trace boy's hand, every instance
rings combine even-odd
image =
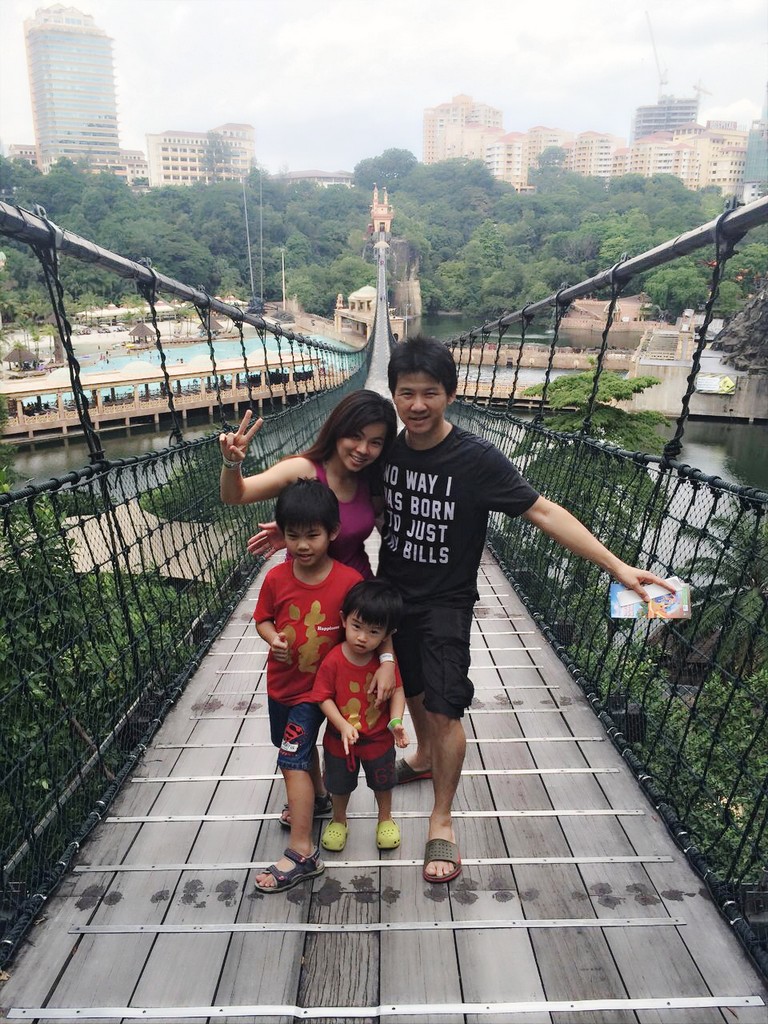
[[[409,739],[404,727],[401,723],[392,730],[396,746],[399,748],[406,748],[409,744]]]
[[[229,461],[240,462],[244,460],[250,441],[261,428],[264,419],[258,418],[254,424],[249,428],[252,412],[247,409],[236,432],[223,433],[219,436],[221,455]]]
[[[289,663],[291,658],[290,649],[285,634],[281,632],[277,634],[270,645],[271,652],[276,661],[283,663]]]
[[[389,700],[396,688],[396,682],[395,667],[394,662],[383,662],[376,671],[373,676],[367,690],[367,694],[370,696],[375,694],[375,707],[379,708]]]
[[[254,557],[261,555],[269,556],[274,552],[285,548],[285,541],[282,533],[275,522],[259,523],[260,532],[249,538],[247,542],[247,550]]]
[[[349,756],[349,748],[356,743],[359,737],[358,730],[348,722],[345,722],[341,731],[341,735],[344,747],[345,754]]]

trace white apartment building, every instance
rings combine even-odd
[[[575,137],[574,133],[542,126],[536,126],[529,129],[526,134],[528,141],[528,167],[537,167],[539,158],[545,149],[553,147],[565,148]]]
[[[255,130],[250,124],[228,123],[204,132],[174,131],[146,135],[150,186],[207,184],[221,180],[239,180],[245,177],[255,165]]]
[[[578,134],[573,141],[565,143],[563,147],[567,153],[565,168],[585,176],[611,178],[614,172],[614,159],[616,152],[624,147],[626,141],[609,134],[588,131]]]
[[[436,107],[425,109],[423,120],[423,163],[430,164],[456,157],[466,157],[465,148],[477,149],[481,134],[476,129],[493,129],[503,134],[503,112],[486,104],[476,102],[471,96],[460,94],[453,97],[450,103],[443,103]],[[476,158],[483,159],[484,151]],[[491,131],[490,140],[495,135]]]
[[[485,153],[485,164],[495,178],[509,183],[518,191],[524,191],[528,189],[528,170],[529,166],[528,153],[528,137],[525,133],[513,132],[501,136],[487,145]]]

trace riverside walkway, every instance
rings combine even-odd
[[[411,1022],[520,1021],[658,1024],[768,1021],[768,992],[612,745],[581,692],[544,640],[490,555],[481,566],[472,640],[474,702],[465,719],[469,750],[455,805],[464,873],[449,886],[423,882],[421,867],[431,793],[428,781],[399,787],[393,809],[404,835],[400,850],[377,853],[373,796],[362,784],[351,801],[351,832],[344,854],[324,854],[326,872],[283,895],[263,896],[254,891],[253,874],[280,854],[287,837],[277,822],[284,796],[268,734],[264,669],[266,650],[250,619],[260,580],[247,592],[122,792],[28,937],[0,993],[0,1012],[7,1020],[340,1021],[385,1019]]]

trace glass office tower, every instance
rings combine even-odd
[[[94,170],[110,170],[121,163],[120,157],[112,39],[94,24],[93,18],[71,7],[58,4],[51,7],[37,10],[34,18],[25,22],[25,35],[38,165],[44,173],[61,157],[85,162]]]

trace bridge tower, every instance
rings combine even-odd
[[[388,199],[387,188],[384,186],[382,195],[380,198],[378,186],[374,183],[373,190],[373,200],[371,206],[371,222],[369,226],[369,233],[376,235],[380,235],[384,232],[385,237],[389,237],[391,233],[391,226],[393,218],[393,208]]]

